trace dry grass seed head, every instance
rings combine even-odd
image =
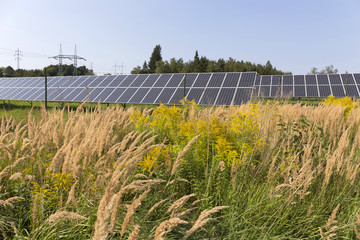
[[[174,175],[177,169],[180,165],[182,159],[185,155],[190,149],[191,147],[200,136],[202,134],[199,134],[190,140],[189,142],[182,151],[180,151],[174,163],[171,173],[171,175]]]
[[[143,200],[147,195],[150,191],[150,189],[149,189],[139,196],[139,198],[135,199],[130,206],[126,214],[122,225],[121,232],[121,236],[123,236],[132,220],[133,215],[134,215],[136,210],[140,207],[141,203]]]
[[[87,220],[89,219],[79,214],[72,212],[63,211],[59,211],[49,216],[49,218],[44,222],[47,223],[51,223],[61,221],[81,220]]]
[[[164,236],[168,233],[172,231],[172,229],[180,224],[188,224],[188,222],[180,219],[180,218],[175,217],[168,220],[164,221],[157,227],[155,231],[155,235],[154,240],[166,240],[166,238]]]
[[[195,222],[193,226],[186,232],[183,238],[183,239],[187,239],[188,238],[197,230],[202,227],[210,221],[213,219],[207,217],[212,214],[220,211],[224,209],[229,208],[228,206],[218,206],[214,208],[209,210],[205,210],[203,211]]]
[[[129,236],[128,240],[138,240],[140,231],[140,226],[138,225],[134,225],[134,229],[133,230]]]
[[[172,217],[176,215],[176,214],[185,203],[192,197],[196,196],[198,194],[193,193],[193,194],[186,195],[182,197],[176,201],[168,208],[167,213],[173,212],[171,214]]]

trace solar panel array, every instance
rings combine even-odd
[[[257,76],[254,86],[253,96],[258,97],[274,97],[278,96],[285,97],[326,97],[330,95],[337,97],[342,97],[346,96],[353,97],[360,97],[360,74],[346,74],[330,74],[308,75],[287,75]]]
[[[179,101],[184,98],[184,92],[188,100],[193,100],[200,105],[230,105],[231,103],[238,105],[249,101],[253,94],[256,72],[248,72],[244,73],[201,73],[179,74],[148,74],[126,75],[88,76],[71,77],[67,76],[61,77],[48,77],[48,101],[71,102],[82,102],[88,99],[89,102],[115,103],[166,104],[179,104]],[[45,100],[44,77],[35,77],[33,78],[0,78],[0,99],[15,100],[40,101]]]

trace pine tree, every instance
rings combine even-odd
[[[161,51],[161,47],[160,45],[156,45],[153,51],[148,64],[149,71],[150,73],[154,73],[156,69],[156,62],[160,61],[162,60]]]

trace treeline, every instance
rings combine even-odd
[[[38,77],[45,76],[45,72],[44,69],[32,69],[28,70],[24,69],[19,69],[15,70],[10,66],[6,67],[0,67],[0,77]],[[64,64],[63,66],[62,64],[62,76],[73,76],[74,74],[74,68],[73,64],[69,65]],[[50,65],[46,67],[48,76],[59,76],[59,66],[57,65]],[[79,66],[81,67],[77,67],[77,74],[78,76],[85,75],[94,75],[93,71],[89,69],[85,66]]]
[[[261,75],[276,75],[291,74],[291,73],[282,71],[277,69],[268,61],[265,65],[252,63],[248,61],[239,61],[230,57],[227,61],[222,58],[215,60],[210,60],[204,56],[199,57],[198,51],[195,52],[194,59],[186,62],[181,58],[180,59],[172,58],[168,61],[162,59],[161,52],[161,45],[156,45],[149,60],[149,62],[145,61],[142,67],[140,66],[135,67],[131,72],[133,74],[158,73],[180,73],[203,72],[257,72]]]

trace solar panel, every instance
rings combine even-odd
[[[184,89],[182,88],[177,88],[172,97],[168,103],[169,104],[180,104],[180,102],[178,102],[184,98]]]
[[[218,95],[220,89],[218,88],[209,88],[205,89],[204,93],[199,103],[201,105],[214,105],[216,99]]]
[[[225,73],[213,73],[211,77],[207,86],[210,87],[221,87],[225,76]]]
[[[163,74],[163,76],[162,74],[156,82],[155,81],[154,87],[165,87],[168,82],[172,76],[172,74]]]
[[[172,96],[175,90],[175,88],[164,88],[163,90],[155,101],[154,103],[157,104],[161,104],[159,103],[166,104],[167,104]]]
[[[248,88],[239,88],[236,93],[233,100],[234,105],[240,105],[248,102],[251,98],[252,89]]]
[[[215,105],[230,105],[233,99],[234,94],[235,90],[235,88],[222,88],[217,98]]]
[[[199,73],[199,75],[196,80],[192,86],[193,87],[206,87],[209,82],[209,80],[211,76],[211,74],[209,73]]]
[[[198,103],[204,91],[204,89],[202,88],[192,88],[189,92],[186,98],[191,101],[193,100],[197,103]]]
[[[163,90],[160,88],[152,88],[143,99],[141,102],[141,103],[146,104],[153,104],[154,102],[157,98],[161,92]]]
[[[87,99],[91,102],[120,103],[165,104],[180,104],[179,101],[186,95],[188,100],[194,100],[200,105],[222,105],[239,104],[249,101],[251,96],[262,97],[275,97],[279,96],[288,97],[326,97],[332,94],[336,97],[350,96],[355,97],[360,97],[360,74],[349,74],[289,75],[274,75],[260,76],[255,72],[233,72],[229,73],[200,73],[152,74],[122,75],[87,76],[73,77],[48,77],[48,101],[57,101],[81,102]],[[0,78],[0,99],[38,101],[44,100],[44,77],[28,77],[24,78]]]

